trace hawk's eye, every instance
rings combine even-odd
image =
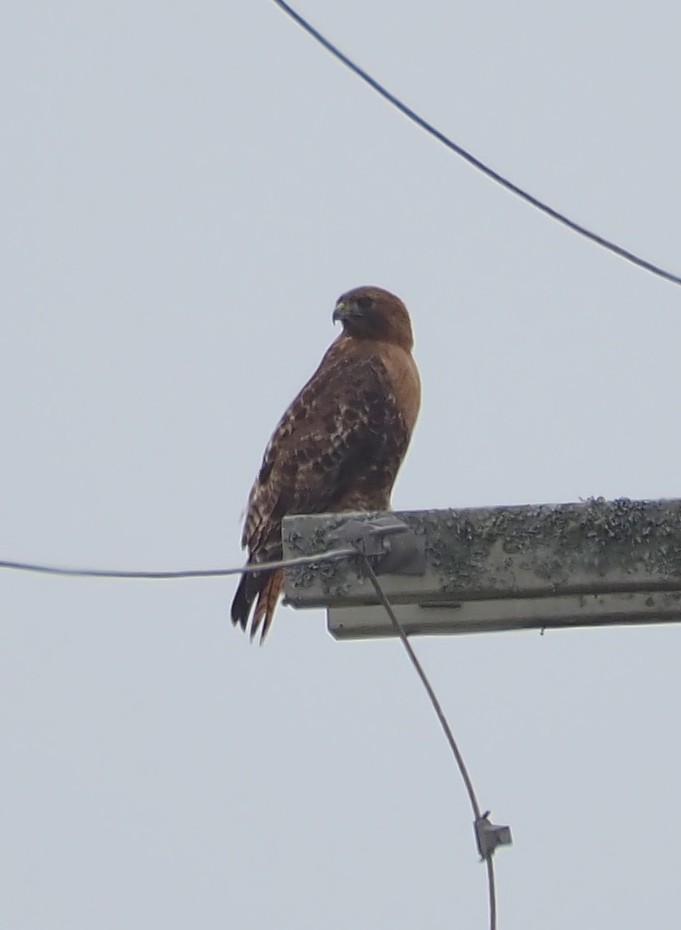
[[[356,298],[356,303],[359,308],[364,311],[367,311],[371,309],[373,305],[373,302],[371,297],[367,295],[362,295]]]

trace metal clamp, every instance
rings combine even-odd
[[[499,846],[507,846],[512,844],[512,840],[511,831],[509,826],[492,824],[489,820],[490,811],[486,811],[483,815],[474,822],[475,833],[478,850],[482,860],[487,860]]]
[[[365,520],[354,518],[348,520],[328,534],[328,541],[339,547],[350,545],[372,561],[372,566],[377,574],[392,574],[421,575],[425,574],[425,537],[416,535],[408,525],[393,515],[389,514],[380,517],[370,518]]]

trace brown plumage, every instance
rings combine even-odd
[[[265,451],[260,471],[251,489],[241,544],[248,549],[249,563],[277,560],[282,557],[281,524],[283,515],[325,512],[389,510],[393,484],[408,446],[420,405],[420,379],[412,354],[413,339],[409,313],[400,299],[379,287],[360,287],[343,294],[336,304],[332,320],[342,322],[343,330],[323,356],[319,367],[282,416]],[[232,604],[231,618],[245,630],[256,598],[250,632],[252,639],[262,626],[261,643],[268,631],[283,583],[282,571],[243,574]]]

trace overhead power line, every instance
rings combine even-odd
[[[131,570],[109,569],[75,568],[36,563],[0,560],[0,569],[45,574],[76,577],[159,580],[222,577],[291,567],[347,558],[357,554],[356,548],[344,548],[309,556],[305,555],[288,559],[269,562],[254,563],[232,568],[202,569],[192,569],[172,571]]]
[[[428,695],[453,755],[468,794],[475,821],[476,827],[487,819],[487,812],[482,814],[473,784],[449,723],[426,673],[414,651],[402,626],[369,560],[354,547],[345,547],[311,555],[303,555],[281,560],[230,568],[165,571],[76,568],[51,565],[43,563],[0,560],[0,569],[83,578],[93,578],[157,580],[185,579],[219,577],[319,563],[353,557],[361,558],[365,571],[371,582],[381,603],[396,631]],[[484,856],[487,869],[490,924],[490,930],[496,930],[496,894],[493,861],[490,853]]]
[[[673,284],[681,285],[681,276],[671,272],[589,229],[548,204],[493,169],[453,140],[405,103],[344,53],[299,13],[283,0],[272,0],[275,4],[327,51],[406,117],[435,139],[499,185],[574,232],[631,263]]]
[[[476,825],[488,815],[481,812],[474,787],[467,768],[446,716],[437,697],[433,687],[410,642],[403,626],[396,614],[371,564],[365,555],[363,559],[364,571],[371,582],[379,600],[395,629],[413,666],[427,693],[452,753],[468,795]],[[496,930],[497,924],[496,892],[493,859],[491,854],[485,857],[488,880],[489,922],[490,930]]]

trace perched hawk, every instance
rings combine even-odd
[[[420,378],[412,354],[413,338],[409,315],[403,301],[381,288],[364,286],[341,295],[333,312],[333,321],[341,321],[343,329],[323,357],[319,367],[282,416],[265,451],[260,470],[250,493],[241,544],[248,548],[249,564],[282,558],[281,523],[284,515],[350,511],[389,510],[393,483],[408,446],[420,405]],[[282,570],[243,574],[231,607],[232,622],[245,630],[256,598],[250,633],[252,639],[262,626],[261,643],[269,629],[283,582]]]

